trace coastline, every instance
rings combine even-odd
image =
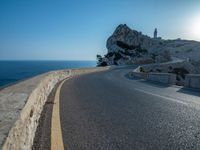
[[[22,149],[30,149],[33,143],[34,136],[43,107],[51,91],[55,85],[64,79],[78,75],[101,71],[106,71],[111,67],[94,67],[92,68],[69,69],[63,70],[53,71],[42,74],[22,81],[6,87],[0,90],[0,100],[1,104],[0,111],[2,112],[0,116],[0,148],[7,149],[11,149],[15,148]]]
[[[18,81],[11,82],[7,84],[0,86],[0,91],[6,88],[14,85],[19,83],[30,79],[40,75],[45,74],[49,72],[55,71],[66,70],[70,70],[83,69],[94,68],[96,67],[86,67],[82,68],[76,67],[78,68],[70,68],[60,69],[52,70],[41,73],[39,73],[35,75],[28,77],[26,77],[22,79],[16,80]]]
[[[75,69],[91,67],[95,67],[96,65],[96,61],[87,61],[79,60],[81,61],[73,60],[75,61],[63,60],[57,60],[59,61],[53,60],[43,60],[45,61],[39,60],[34,60],[36,61],[30,60],[20,60],[16,61],[12,60],[2,61],[0,59],[0,68],[1,72],[0,77],[0,88],[3,88],[9,86],[13,84],[18,83],[18,81],[22,81],[33,77],[50,71],[54,71],[68,69]]]

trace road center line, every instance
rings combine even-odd
[[[68,77],[67,79],[63,80],[58,87],[56,93],[54,101],[52,116],[51,127],[51,150],[64,150],[64,146],[63,142],[61,126],[60,117],[60,92],[61,88],[65,81],[69,79]]]

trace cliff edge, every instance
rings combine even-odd
[[[200,42],[188,40],[174,39],[176,40],[165,40],[160,37],[150,37],[130,28],[125,24],[120,24],[115,30],[113,34],[108,38],[106,45],[108,51],[106,55],[103,56],[97,55],[98,63],[99,66],[113,65],[136,64],[148,64],[163,63],[167,62],[172,61],[172,57],[175,57],[184,60],[185,64],[193,68],[189,73],[199,73],[200,67]]]

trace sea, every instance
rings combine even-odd
[[[63,69],[80,68],[95,67],[96,65],[96,61],[0,61],[0,88],[10,85],[25,79],[30,78],[37,75],[50,71]]]

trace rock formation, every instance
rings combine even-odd
[[[175,57],[186,61],[184,62],[189,64],[188,66],[193,65],[196,70],[191,72],[189,73],[196,73],[196,71],[200,69],[200,42],[195,41],[183,40],[179,39],[171,40],[164,40],[159,37],[155,38],[152,38],[139,32],[135,30],[130,29],[126,24],[120,24],[116,29],[112,35],[108,38],[106,46],[109,52],[103,57],[102,56],[98,64],[99,66],[104,65],[110,65],[133,64],[142,64],[161,63],[171,61],[171,57]]]

